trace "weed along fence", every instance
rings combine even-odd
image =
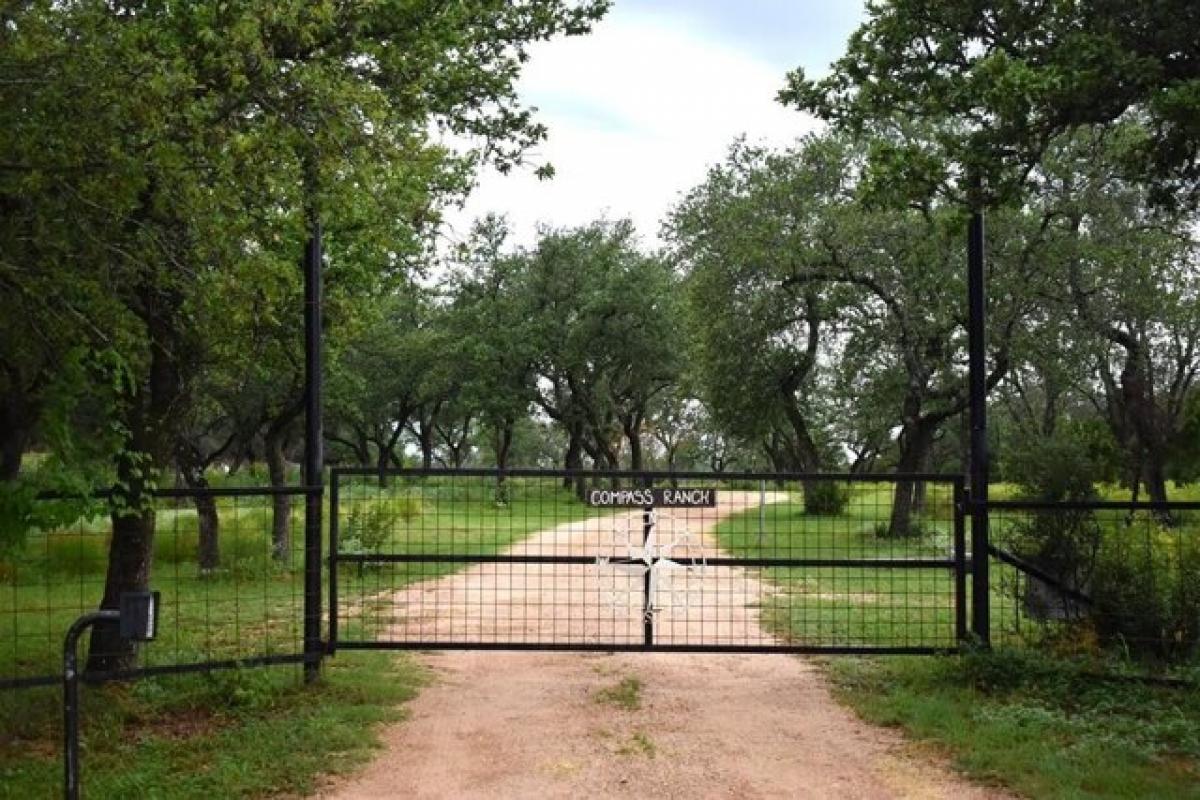
[[[1162,504],[1106,501],[1048,502],[1013,500],[989,502],[993,642],[1018,646],[1053,642],[1066,652],[1106,651],[1132,663],[1161,665],[1185,661],[1200,655],[1200,502],[1176,502]]]
[[[447,471],[333,470],[331,485],[331,640],[337,648],[423,648],[796,652],[929,653],[951,651],[968,635],[962,490],[958,477],[917,476],[898,482],[894,476],[866,476],[461,470]],[[893,514],[893,497],[907,491],[912,505],[902,521]]]

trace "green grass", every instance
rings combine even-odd
[[[641,708],[641,702],[642,682],[636,677],[629,675],[613,686],[598,690],[594,695],[596,702],[612,706],[627,711],[634,711]]]
[[[402,718],[401,704],[414,696],[424,677],[411,659],[375,653],[354,653],[328,662],[322,679],[315,687],[301,687],[292,669],[259,669],[145,680],[129,684],[84,689],[83,698],[82,777],[88,798],[190,798],[265,797],[284,792],[302,794],[314,791],[319,775],[343,773],[368,760],[377,746],[377,725]],[[31,707],[57,711],[57,697],[39,689],[21,694],[0,693],[0,710],[21,715],[7,722],[0,743],[0,798],[28,799],[61,797],[61,759],[57,714],[30,714]]]
[[[302,504],[292,502],[292,552],[282,563],[273,558],[270,543],[272,510],[264,499],[242,497],[219,500],[221,568],[212,574],[202,574],[197,565],[197,514],[187,501],[165,501],[158,511],[152,586],[163,594],[159,639],[144,648],[145,665],[189,662],[297,652],[300,645],[303,598]],[[496,503],[493,484],[484,479],[463,484],[427,479],[394,482],[383,490],[373,481],[349,482],[343,489],[340,516],[344,541],[356,513],[373,512],[379,529],[375,552],[492,554],[500,551],[536,530],[607,511],[584,506],[566,490],[510,479],[508,503]],[[94,607],[102,594],[108,547],[108,519],[100,517],[78,521],[64,529],[32,535],[21,549],[0,555],[0,677],[54,674],[60,670],[62,636],[73,619]],[[350,607],[369,607],[369,597],[421,580],[439,577],[466,565],[452,562],[429,562],[360,568],[349,563],[340,570],[344,616]]]
[[[296,652],[300,642],[302,607],[302,523],[298,507],[293,507],[293,547],[289,558],[281,562],[272,558],[269,540],[270,512],[266,507],[249,505],[239,498],[238,504],[221,502],[221,570],[206,576],[197,567],[197,524],[194,510],[181,507],[159,511],[151,585],[163,594],[158,639],[144,648],[143,664],[177,663]],[[25,546],[0,563],[0,676],[56,674],[61,667],[61,638],[71,621],[96,605],[102,595],[109,538],[104,520],[81,521],[68,529],[32,536]]]
[[[634,731],[627,740],[616,749],[617,754],[625,756],[639,756],[653,759],[657,753],[657,746],[644,732]]]
[[[762,570],[762,576],[779,590],[765,598],[759,612],[762,623],[774,633],[798,644],[952,647],[955,643],[953,577],[950,570],[926,569],[805,567]],[[854,485],[846,512],[836,516],[806,515],[799,492],[792,492],[785,502],[769,504],[761,515],[757,507],[729,518],[717,527],[717,537],[725,551],[744,557],[871,559],[950,558],[952,553],[953,519],[949,487],[929,486],[925,512],[914,519],[921,536],[902,539],[880,537],[879,530],[886,527],[891,501],[891,486]]]
[[[411,661],[378,654],[346,652],[327,662],[326,678],[318,688],[301,688],[296,667],[276,667],[159,678],[84,690],[84,783],[86,796],[98,798],[254,797],[310,791],[320,773],[339,772],[367,759],[376,740],[374,724],[399,718],[398,705],[413,694],[420,680]],[[215,573],[201,574],[197,564],[197,516],[188,502],[163,501],[158,513],[152,586],[163,593],[159,639],[143,648],[144,666],[297,652],[301,643],[303,561],[301,503],[293,502],[292,553],[282,563],[271,557],[271,507],[259,498],[219,500],[222,564]],[[468,487],[429,480],[394,483],[386,489],[351,484],[343,498],[343,528],[355,508],[378,507],[383,536],[373,544],[382,552],[497,552],[536,530],[596,513],[563,491],[511,480],[506,503],[497,503],[493,486],[484,480]],[[60,668],[62,635],[74,617],[96,605],[102,592],[108,545],[107,518],[82,519],[63,529],[31,535],[22,548],[0,555],[0,677],[57,674]],[[58,688],[0,691],[0,798],[53,797],[61,791],[59,750],[61,702]],[[467,565],[430,563],[425,570],[343,569],[343,593],[384,591]],[[350,632],[362,632],[362,620],[355,620]]]
[[[871,722],[894,727],[948,755],[956,767],[974,778],[1039,798],[1200,798],[1200,691],[1114,679],[1112,669],[1137,672],[1141,665],[1111,661],[1115,656],[1088,650],[1088,643],[1050,625],[1026,624],[1027,641],[1041,648],[947,657],[831,658],[824,662],[839,698]],[[764,625],[791,641],[815,644],[953,644],[952,587],[949,573],[882,569],[763,569],[760,574],[778,590],[759,611]],[[760,530],[758,509],[730,518],[716,530],[723,547],[739,555],[858,558],[946,556],[950,543],[950,518],[946,513],[926,514],[920,519],[921,537],[899,541],[876,536],[876,526],[891,510],[886,491],[856,485],[845,515],[810,518],[794,495],[787,502],[768,507]],[[1022,640],[1006,633],[1019,601],[1006,594],[1005,569],[993,568],[992,617],[997,640]],[[1107,535],[1119,535],[1117,517],[1103,522]],[[934,499],[932,510],[948,508],[944,501]]]
[[[508,479],[502,503],[497,500],[495,483],[484,478],[475,481],[395,480],[382,489],[373,478],[360,478],[342,488],[341,503],[351,524],[343,524],[338,538],[351,543],[350,551],[387,552],[427,555],[492,555],[504,551],[530,534],[576,520],[615,513],[613,509],[588,507],[567,490],[540,480]],[[346,564],[339,574],[339,607],[346,626],[345,636],[355,638],[372,638],[395,622],[395,609],[387,593],[417,582],[435,579],[467,567],[469,563],[446,561],[422,561],[368,565]]]
[[[1164,687],[1099,678],[1087,667],[1025,651],[1000,651],[990,655],[880,659],[831,658],[825,665],[839,699],[872,723],[901,728],[911,737],[947,754],[956,768],[982,782],[1000,784],[1031,798],[1200,798],[1200,692],[1193,688]]]

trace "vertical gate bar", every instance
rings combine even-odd
[[[953,532],[955,599],[955,622],[956,640],[961,644],[968,638],[965,539],[966,494],[962,476],[957,476],[953,485],[954,528]]]
[[[323,653],[321,638],[321,620],[322,568],[321,551],[323,498],[322,353],[322,291],[321,282],[322,250],[322,231],[319,221],[315,221],[305,253],[304,274],[305,314],[305,449],[304,480],[307,487],[305,510],[304,636],[304,682],[312,682],[318,677]]]
[[[656,554],[649,554],[646,550],[654,524],[653,519],[653,506],[645,506],[643,510],[643,553],[649,555],[643,582],[644,598],[644,643],[648,648],[654,644],[654,615],[652,591],[653,572],[657,559]],[[646,478],[643,485],[650,489],[653,485],[653,479]]]
[[[766,480],[760,481],[758,525],[757,545],[761,550],[765,533],[765,517],[766,495]]]
[[[339,565],[338,558],[339,536],[339,474],[336,468],[330,472],[329,522],[329,616],[327,654],[332,655],[336,653],[339,631],[338,608],[338,575]]]
[[[970,448],[970,493],[972,557],[972,626],[974,634],[983,646],[990,646],[990,620],[988,530],[988,498],[989,458],[987,437],[985,233],[980,180],[976,177],[972,179],[973,207],[968,229],[968,327],[970,418],[971,427]]]

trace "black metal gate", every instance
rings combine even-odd
[[[958,476],[830,475],[735,473],[585,472],[558,470],[407,470],[333,469],[330,499],[330,649],[458,649],[846,653],[928,653],[954,650],[967,634],[963,485]],[[897,497],[912,507],[909,514],[892,513]]]

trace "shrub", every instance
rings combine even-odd
[[[1200,644],[1200,544],[1189,537],[1175,540],[1174,546],[1166,543],[1172,535],[1157,528],[1147,536],[1144,545],[1102,548],[1092,580],[1090,595],[1093,601],[1092,621],[1102,645],[1119,647],[1134,658],[1179,661],[1194,657]]]
[[[375,554],[380,552],[390,533],[387,515],[381,504],[372,502],[355,505],[348,516],[343,528],[339,545],[342,552],[362,554],[366,553]]]
[[[376,501],[364,501],[353,506],[341,530],[339,549],[345,553],[368,554],[380,554],[390,537],[395,519],[408,521],[422,514],[421,502],[414,498],[402,497]]]
[[[804,484],[804,505],[805,513],[810,515],[833,516],[843,514],[849,501],[849,489],[843,484],[832,481],[809,481]]]
[[[1058,587],[1030,577],[1025,585],[1024,603],[1026,614],[1035,619],[1077,619],[1087,611],[1058,588],[1085,591],[1092,577],[1102,536],[1101,528],[1093,513],[1086,509],[1055,509],[1033,512],[1009,526],[1007,545],[1015,554],[1054,578]],[[1012,455],[1011,467],[1018,476],[1019,499],[1050,503],[1091,501],[1097,498],[1095,487],[1098,469],[1095,461],[1077,440],[1063,436],[1036,439]]]

